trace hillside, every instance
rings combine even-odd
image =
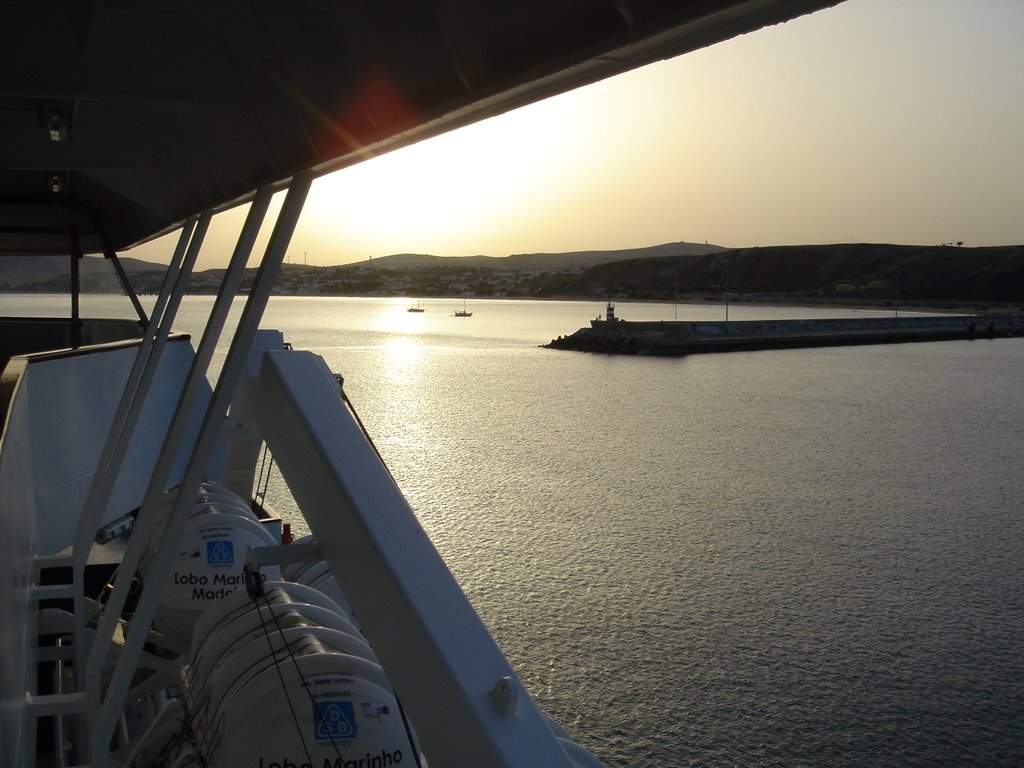
[[[479,255],[464,257],[449,257],[426,254],[395,254],[360,262],[357,266],[399,270],[452,267],[503,270],[562,270],[587,268],[602,264],[633,258],[648,258],[681,255],[702,255],[727,250],[721,246],[680,242],[630,249],[576,251],[557,253],[547,252],[516,254],[502,257]]]
[[[464,257],[454,257],[412,253],[394,254],[361,262],[330,267],[322,267],[288,264],[283,265],[285,275],[316,275],[325,272],[363,272],[369,269],[399,272],[413,270],[463,271],[470,269],[497,271],[578,271],[593,266],[624,259],[713,253],[725,250],[720,246],[679,242],[632,249],[579,251],[575,252],[515,254],[503,257],[480,255]],[[5,257],[0,263],[0,292],[22,292],[67,291],[70,270],[68,257]],[[164,265],[121,256],[120,260],[126,271],[136,282],[137,289],[151,292],[165,269]],[[101,257],[88,256],[82,260],[81,275],[95,282],[110,275],[111,270]],[[215,269],[199,274],[217,280],[223,270]]]
[[[786,246],[734,249],[707,255],[628,260],[597,266],[577,276],[564,276],[555,290],[571,294],[606,294],[642,299],[671,300],[673,296],[718,295],[727,292],[738,297],[781,296],[796,299],[852,299],[878,301],[896,299],[944,303],[967,302],[1024,302],[1024,246],[969,248],[953,246],[911,246],[876,244],[842,244],[818,246]]]
[[[46,256],[5,256],[0,261],[0,292],[68,292],[70,283],[69,257]],[[86,257],[81,260],[80,275],[83,286],[88,290],[120,290],[112,269],[103,257]],[[167,266],[122,256],[120,260],[125,270],[134,280],[147,276],[161,278]]]
[[[677,242],[640,249],[543,254],[520,254],[504,257],[445,257],[422,254],[401,254],[332,267],[285,264],[275,290],[282,294],[312,295],[439,296],[488,296],[549,298],[626,298],[642,300],[716,300],[727,293],[735,300],[797,302],[841,302],[885,305],[896,300],[936,306],[994,303],[1024,305],[1024,246],[980,247],[856,244],[779,246],[732,249]],[[6,259],[0,262],[0,291],[67,291],[67,259]],[[137,291],[156,292],[165,267],[131,259],[122,259]],[[107,265],[99,258],[88,258],[82,266],[83,284],[88,290],[118,290]],[[216,269],[194,274],[190,288],[193,293],[213,293],[224,270]]]

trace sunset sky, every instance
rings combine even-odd
[[[1019,0],[848,0],[842,5],[590,86],[366,162],[316,181],[288,254],[291,263],[340,264],[400,252],[461,255],[627,248],[681,240],[735,247],[856,241],[924,244],[963,241],[965,245],[1024,244],[1024,3]],[[224,265],[230,253],[242,212],[233,212],[214,224],[198,268]],[[125,254],[163,261],[172,246],[164,241]]]

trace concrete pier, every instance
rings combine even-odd
[[[871,344],[881,344],[966,339],[1024,336],[1024,315],[1001,315],[779,320],[729,321],[675,321],[635,322],[618,319],[613,314],[603,319],[592,320],[590,328],[582,328],[570,335],[552,340],[546,348],[619,354],[678,356],[697,353]]]

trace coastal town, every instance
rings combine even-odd
[[[1024,246],[964,247],[959,245],[913,246],[874,244],[779,246],[732,249],[683,242],[630,250],[458,257],[446,257],[423,254],[399,254],[333,266],[285,262],[274,290],[277,295],[332,296],[413,296],[423,298],[526,298],[611,299],[653,301],[722,300],[799,303],[830,303],[884,306],[908,305],[977,311],[994,304],[1003,312],[1019,312],[1024,303]],[[34,271],[10,270],[0,288],[4,292],[68,292],[70,271],[66,259],[40,267],[36,259]],[[79,269],[82,288],[88,293],[120,290],[103,258],[86,257]],[[130,258],[121,258],[136,292],[156,293],[163,278],[163,265]],[[193,273],[187,292],[197,294],[215,294],[223,277],[223,269],[207,269]],[[255,270],[248,270],[241,287],[247,291],[255,278]]]

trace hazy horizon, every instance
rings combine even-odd
[[[935,243],[888,243],[861,241],[845,241],[833,243],[775,243],[766,245],[720,246],[715,243],[695,243],[687,241],[677,241],[677,243],[654,243],[623,248],[590,248],[567,251],[536,251],[501,254],[469,253],[457,255],[419,251],[409,251],[375,254],[369,257],[341,262],[304,260],[302,253],[297,254],[290,252],[285,264],[300,265],[305,263],[310,266],[323,267],[345,266],[362,263],[383,261],[391,257],[423,257],[455,260],[481,258],[503,259],[519,256],[566,256],[576,254],[631,252],[652,250],[670,245],[705,246],[716,249],[721,248],[723,252],[748,248],[761,248],[765,249],[810,246],[836,246],[856,244],[868,246],[924,247],[939,246],[954,246],[968,249],[1024,247],[1024,242],[987,245],[975,245],[957,242]],[[121,253],[121,259],[137,259],[151,263],[161,264],[166,262],[154,248],[147,254],[143,248]],[[223,269],[227,265],[218,263],[200,264],[194,270],[198,272],[209,269]],[[87,254],[88,258],[103,259],[102,254]],[[256,266],[255,261],[248,266]]]
[[[841,5],[588,86],[374,159],[316,180],[289,250],[288,261],[329,266],[405,252],[455,256],[626,249],[680,241],[732,247],[858,242],[930,245],[959,241],[968,246],[1023,244],[1024,154],[1019,147],[1024,131],[1024,52],[1015,37],[1024,26],[1024,4],[1008,0],[847,0]],[[217,216],[196,269],[222,266],[228,259],[244,210]],[[164,262],[174,243],[167,237],[124,254]]]

